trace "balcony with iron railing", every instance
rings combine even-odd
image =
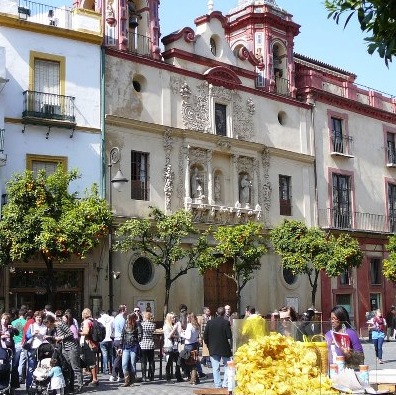
[[[270,84],[266,81],[264,74],[261,70],[260,72],[257,73],[255,86],[257,87],[255,88],[264,88],[267,90],[280,95],[287,96],[291,96],[291,91],[290,82],[288,79],[279,77],[278,76],[274,77],[274,78]]]
[[[87,33],[98,36],[98,41],[102,38],[101,25],[101,14],[96,12],[86,12],[86,9],[78,7],[71,8],[64,6],[60,8],[50,5],[28,0],[0,0],[0,16],[1,22],[7,22],[11,17],[13,21],[17,18],[21,21],[36,24],[52,26],[58,28],[62,28],[69,31],[80,31],[82,34]]]
[[[348,136],[345,136],[338,132],[334,131],[332,131],[331,140],[331,155],[341,156],[348,157],[353,157],[352,154],[352,145],[353,141],[352,137]]]
[[[333,209],[319,209],[319,228],[330,229],[357,231],[380,233],[396,233],[396,216],[390,216],[368,213],[354,212],[345,210]]]
[[[8,155],[4,154],[4,140],[5,130],[4,128],[0,128],[0,167],[6,164],[7,156]]]
[[[136,34],[131,33],[129,36],[129,40],[127,48],[126,47],[126,52],[137,55],[148,57],[153,57],[152,50],[152,41],[150,37],[139,34],[134,33]]]
[[[74,97],[54,94],[27,90],[28,91],[23,92],[23,106],[22,119],[25,124],[38,124],[68,128],[72,128],[76,127]]]
[[[28,21],[46,25],[62,27],[68,29],[72,29],[72,13],[71,9],[67,8],[60,8],[43,4],[28,0],[19,0],[18,9],[18,16],[20,19]]]

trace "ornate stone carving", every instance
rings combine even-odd
[[[242,99],[240,95],[235,92],[233,100],[233,135],[237,138],[243,140],[250,140],[254,135],[254,129],[253,116],[255,109],[253,102],[247,102],[245,110],[242,105]]]
[[[196,147],[189,147],[189,154],[188,152],[189,159],[191,164],[198,163],[204,165],[206,165],[208,161],[208,151],[204,149]]]
[[[211,85],[209,89],[209,95],[215,98],[216,99],[224,101],[231,102],[233,98],[233,91],[225,88],[222,86],[217,86]]]
[[[212,205],[200,203],[193,203],[191,202],[186,205],[186,209],[192,212],[194,222],[201,223],[211,223],[233,225],[245,223],[249,221],[260,221],[262,216],[262,208],[257,204],[254,209],[241,207],[240,203],[237,203],[235,207],[231,207],[216,205]]]
[[[223,151],[227,151],[231,149],[231,145],[229,141],[225,139],[219,139],[216,144],[219,149]]]
[[[170,83],[169,87],[173,94],[178,94],[180,91],[182,87],[184,82],[183,78],[171,75],[170,79]]]
[[[254,158],[243,156],[237,156],[236,165],[236,169],[238,173],[244,172],[249,174],[252,175],[254,166]]]
[[[182,117],[185,128],[198,131],[206,132],[209,128],[210,124],[209,115],[208,87],[206,82],[201,83],[197,88],[199,93],[196,95],[192,93],[190,88],[185,81],[180,88],[180,94],[183,98],[182,105]]]
[[[188,148],[184,146],[181,146],[179,150],[178,157],[178,175],[179,175],[177,191],[177,196],[179,200],[179,206],[183,206],[184,202],[185,194],[185,185],[184,183],[186,167],[185,160],[187,160],[187,168],[189,167]]]
[[[173,147],[173,139],[169,128],[164,134],[163,141],[163,145],[165,153],[164,181],[165,204],[165,208],[166,212],[171,212],[171,201],[173,189],[174,178],[175,176],[172,170],[171,159],[170,161],[171,156],[171,152]]]
[[[264,208],[264,220],[268,227],[269,225],[269,212],[271,204],[272,186],[269,179],[270,156],[268,147],[265,147],[262,152],[262,156],[261,156],[263,168],[263,174],[264,182],[262,188],[261,197],[260,202],[261,200]]]

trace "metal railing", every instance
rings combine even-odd
[[[0,130],[0,153],[3,153],[4,151],[4,138],[5,130],[6,129],[2,128]]]
[[[129,33],[129,40],[127,52],[139,55],[150,57],[152,57],[152,42],[150,37],[138,34]]]
[[[279,77],[275,77],[275,89],[276,93],[283,95],[289,96],[290,94],[290,84],[288,79]]]
[[[347,155],[351,155],[351,146],[353,141],[352,137],[348,136],[344,136],[340,133],[338,132],[332,131],[331,141],[332,145],[332,152],[334,153],[338,153]]]
[[[74,103],[75,97],[33,91],[26,90],[28,91],[23,92],[24,99],[23,100],[23,109],[22,118],[39,118],[49,120],[55,120],[64,121],[72,123],[75,123],[75,117],[74,112],[75,108]]]
[[[319,212],[319,227],[329,229],[352,230],[376,232],[387,233],[395,233],[396,229],[396,217],[389,217],[385,215],[347,211],[343,211],[334,209],[321,209]]]
[[[387,153],[388,164],[391,165],[396,165],[396,151],[394,146],[389,146],[388,144]]]
[[[18,15],[21,20],[25,20],[45,25],[56,26],[68,29],[72,29],[72,13],[70,9],[64,8],[60,8],[43,4],[28,0],[19,0],[18,9]]]

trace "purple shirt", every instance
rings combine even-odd
[[[328,356],[329,364],[334,363],[333,358],[333,347],[337,356],[342,356],[344,355],[342,351],[333,341],[332,330],[329,330],[325,335],[326,340],[328,347]],[[350,328],[346,328],[345,333],[349,336],[351,344],[351,349],[355,351],[355,352],[359,352],[363,353],[363,348],[356,331]],[[331,346],[334,345],[334,347]]]

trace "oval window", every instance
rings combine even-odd
[[[291,270],[286,268],[283,268],[283,277],[286,283],[290,285],[291,285],[295,283],[297,279],[297,275],[293,274]]]
[[[144,257],[140,257],[134,262],[132,270],[133,277],[138,284],[145,285],[149,283],[152,280],[153,276],[153,269],[152,264],[149,259],[148,259]]]

